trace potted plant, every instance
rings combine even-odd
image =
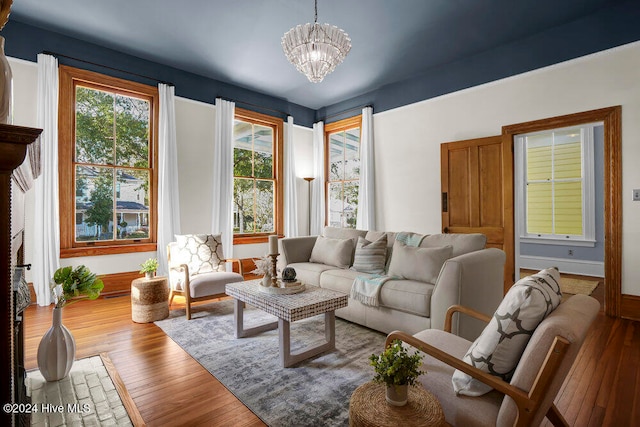
[[[386,399],[389,404],[396,406],[402,406],[407,403],[408,395],[408,385],[415,385],[417,377],[425,372],[420,369],[423,357],[417,350],[411,356],[400,340],[395,340],[379,355],[372,354],[369,359],[372,366],[374,367],[376,374],[373,380],[374,382],[381,383],[386,385]]]
[[[104,287],[104,282],[83,265],[74,268],[70,266],[58,268],[54,274],[50,286],[55,305],[53,312],[53,320],[51,328],[46,332],[40,342],[37,353],[38,366],[44,378],[48,381],[57,381],[67,376],[73,364],[75,356],[75,341],[69,330],[61,322],[62,308],[83,299],[96,300]]]
[[[141,264],[141,268],[140,273],[144,273],[147,279],[151,279],[155,276],[155,272],[156,272],[159,266],[158,260],[154,258],[149,258]]]

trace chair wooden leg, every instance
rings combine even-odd
[[[569,427],[569,425],[563,416],[559,411],[555,404],[552,404],[547,413],[546,416],[553,425],[557,427]]]
[[[171,307],[174,296],[174,292],[172,288],[170,291],[169,298],[169,307]]]
[[[189,300],[185,301],[186,314],[186,318],[187,320],[191,320],[191,302],[192,301]]]

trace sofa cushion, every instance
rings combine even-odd
[[[335,267],[324,264],[320,264],[307,262],[303,262],[301,263],[293,263],[288,265],[288,267],[294,268],[296,272],[296,279],[306,284],[309,284],[315,286],[320,286],[320,282],[321,274],[326,271],[335,269]],[[343,271],[349,271],[348,269]]]
[[[358,237],[366,237],[367,231],[363,230],[359,230],[350,228],[346,228],[326,226],[323,230],[322,236],[324,237],[336,239],[351,239],[353,242],[353,246],[355,247]]]
[[[319,263],[341,268],[347,268],[351,265],[353,250],[354,247],[351,239],[346,239],[330,238],[319,236],[316,240],[309,261],[313,263]]]
[[[463,254],[484,249],[486,245],[486,236],[480,233],[464,234],[455,234],[436,234],[425,236],[422,240],[419,246],[422,247],[440,247],[450,245],[453,247],[452,253],[452,257],[456,257]]]
[[[372,274],[364,273],[348,269],[349,270],[335,269],[335,268],[324,271],[321,275],[320,280],[320,287],[344,293],[350,294],[352,286],[356,276],[365,277],[369,277],[373,276]]]
[[[452,251],[452,246],[447,246],[436,248],[425,248],[408,246],[397,240],[394,244],[392,256],[389,267],[389,276],[420,281],[433,284],[435,283],[442,267],[445,261],[451,257]]]
[[[190,276],[216,271],[224,271],[224,259],[222,245],[221,235],[197,234],[189,234],[187,235],[176,235],[178,249],[178,253],[175,261],[179,264],[187,264],[189,269]]]
[[[359,237],[355,252],[353,264],[351,268],[357,271],[366,273],[383,274],[385,270],[385,266],[387,249],[387,237],[385,233],[378,239],[374,241],[365,240],[365,238]]]
[[[483,371],[499,377],[505,381],[509,382],[525,348],[536,328],[544,318],[559,305],[562,296],[559,285],[560,275],[557,269],[551,268],[543,270],[536,274],[522,279],[515,283],[507,293],[487,326],[471,346],[463,359],[467,363]],[[471,396],[479,396],[490,391],[491,387],[460,371],[456,371],[451,379],[456,393]]]
[[[190,281],[190,294],[192,298],[196,298],[204,296],[208,296],[216,294],[225,294],[225,284],[239,282],[244,280],[242,275],[232,272],[212,272],[195,275]]]
[[[435,285],[419,281],[404,279],[399,280],[393,279],[388,281],[381,287],[379,300],[381,306],[421,316],[427,317],[431,317],[431,299]]]

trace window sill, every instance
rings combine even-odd
[[[596,241],[594,240],[588,240],[566,239],[553,238],[543,237],[523,237],[521,236],[519,240],[520,243],[529,243],[533,244],[554,245],[565,246],[588,247],[595,247]]]
[[[253,244],[268,243],[269,235],[255,235],[253,236],[234,236],[233,241],[233,245]],[[278,239],[284,237],[283,235],[278,235]]]
[[[87,246],[72,248],[60,248],[60,258],[69,258],[118,254],[144,252],[153,252],[157,250],[157,243],[143,243],[139,244],[114,246]]]

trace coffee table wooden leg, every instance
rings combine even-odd
[[[264,331],[272,330],[278,328],[278,322],[272,322],[250,328],[245,329],[243,324],[243,320],[244,302],[234,298],[234,316],[235,338],[241,338],[251,336]]]
[[[283,319],[278,320],[281,367],[288,367],[296,363],[326,351],[335,350],[335,311],[330,311],[325,313],[325,334],[326,342],[317,346],[311,346],[304,349],[298,353],[291,354],[290,329],[290,322]]]

